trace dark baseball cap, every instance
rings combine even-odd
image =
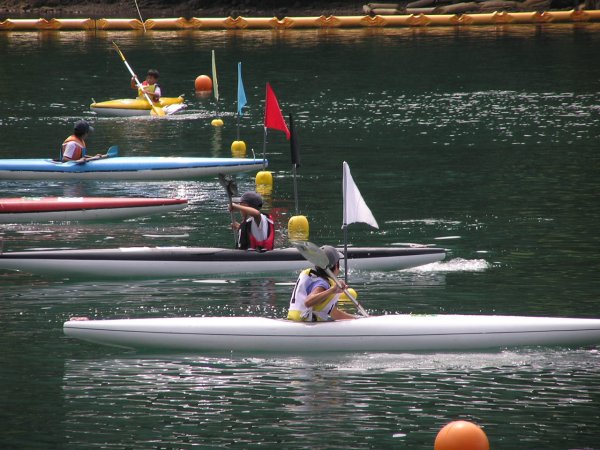
[[[83,120],[80,120],[75,123],[74,128],[74,132],[81,134],[89,133],[94,131],[94,128],[90,126],[90,125],[87,121]]]
[[[258,209],[262,208],[263,203],[263,199],[261,195],[253,191],[249,191],[244,193],[241,197],[234,198],[231,200],[235,203],[244,203],[254,208]]]

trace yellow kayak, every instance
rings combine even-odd
[[[95,102],[90,105],[91,110],[101,115],[118,116],[143,116],[151,114],[151,107],[147,100],[142,98],[135,98],[133,99],[119,99],[100,102]],[[177,97],[161,97],[159,101],[154,103],[155,106],[164,109],[166,114],[171,115],[185,108],[184,99],[184,95]]]

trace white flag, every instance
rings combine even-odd
[[[216,51],[212,50],[212,60],[213,90],[213,94],[216,101],[218,102],[219,98],[218,86],[217,77],[216,65],[215,56],[215,52]]]
[[[348,164],[344,160],[343,165],[343,194],[344,198],[343,215],[343,222],[344,226],[353,223],[360,222],[368,224],[375,228],[379,229],[377,222],[369,208],[366,204],[351,175]]]

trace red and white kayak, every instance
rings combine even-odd
[[[0,198],[0,223],[56,221],[101,220],[112,219],[122,219],[154,214],[165,213],[187,207],[187,199],[175,198],[150,198],[72,197],[21,197],[19,198]]]

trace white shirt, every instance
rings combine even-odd
[[[63,153],[63,156],[69,158],[69,159],[73,159],[75,152],[80,145],[76,142],[74,141],[70,141],[65,145]]]

